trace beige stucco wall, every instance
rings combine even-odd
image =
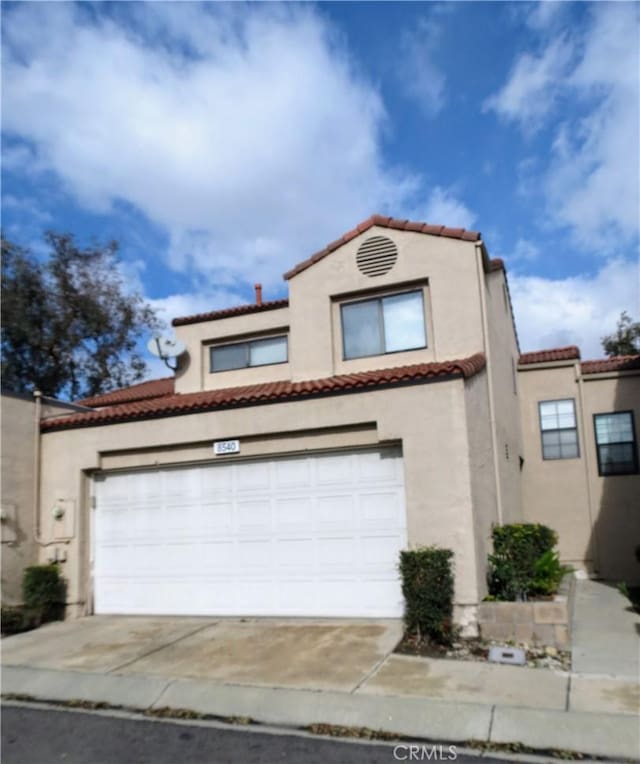
[[[45,433],[42,439],[43,460],[41,514],[44,536],[54,536],[51,508],[62,499],[76,508],[73,538],[59,543],[66,553],[65,573],[70,583],[69,600],[80,603],[74,613],[90,610],[90,586],[89,567],[90,545],[89,473],[97,469],[148,466],[156,460],[162,464],[214,459],[210,448],[214,439],[241,438],[242,457],[395,442],[403,445],[409,545],[436,544],[456,550],[456,602],[464,604],[477,603],[479,593],[472,512],[470,462],[463,380],[457,380],[293,402],[98,427]]]
[[[212,373],[209,366],[209,348],[212,344],[276,334],[289,334],[289,309],[284,307],[249,314],[175,327],[175,336],[187,346],[188,352],[179,359],[180,363],[175,380],[175,390],[179,393],[186,393],[258,383],[277,381],[290,379],[291,373],[288,363]]]
[[[475,243],[409,232],[373,227],[290,280],[290,360],[292,379],[300,380],[330,376],[335,374],[466,357],[483,350],[483,341],[480,302],[476,271]],[[344,361],[342,357],[341,330],[336,302],[342,299],[365,297],[372,292],[409,287],[424,289],[428,348]],[[361,242],[377,234],[394,240],[398,249],[398,260],[388,274],[372,277],[361,274],[356,263],[356,254]]]
[[[17,604],[21,602],[21,581],[24,568],[35,563],[37,556],[37,549],[32,535],[33,515],[34,409],[33,401],[4,393],[1,397],[1,434],[2,444],[1,477],[2,509],[6,518],[2,523],[2,604]]]
[[[36,563],[38,556],[37,546],[33,537],[34,508],[35,404],[31,396],[3,392],[0,398],[1,452],[1,503],[4,520],[0,524],[2,543],[1,579],[2,583],[1,596],[3,604],[19,604],[22,598],[21,591],[22,574],[25,567]],[[46,417],[70,413],[70,407],[45,400],[41,408],[41,416]]]
[[[587,488],[586,462],[583,457],[585,446],[583,424],[578,420],[578,431],[580,458],[543,461],[538,406],[539,401],[574,398],[577,416],[580,421],[576,368],[572,363],[547,368],[521,367],[518,377],[521,403],[524,461],[522,476],[523,508],[525,519],[530,522],[540,522],[554,529],[559,535],[559,547],[562,560],[575,566],[593,570],[594,554],[591,544],[591,522]]]
[[[504,271],[491,272],[485,277],[488,333],[488,367],[491,383],[491,393],[493,397],[493,417],[495,424],[496,450],[496,460],[499,477],[501,521],[505,523],[519,522],[522,518],[522,497],[520,463],[522,452],[522,442],[520,418],[520,405],[517,386],[517,363],[519,354]]]
[[[526,520],[533,522],[541,522],[555,529],[560,535],[559,548],[563,560],[610,580],[640,583],[640,566],[634,558],[634,548],[640,541],[640,475],[599,477],[592,414],[633,410],[637,429],[640,418],[640,374],[581,375],[579,362],[520,368],[519,380],[525,461],[523,472],[523,507]],[[575,399],[580,455],[577,459],[543,460],[538,412],[539,401],[570,398]]]
[[[494,458],[491,435],[489,408],[488,374],[472,377],[465,386],[465,406],[468,434],[470,474],[473,508],[473,527],[475,539],[476,573],[480,600],[487,594],[487,557],[491,550],[491,525],[499,523]]]
[[[640,425],[640,373],[632,376],[625,375],[609,376],[586,375],[582,384],[585,440],[585,457],[588,467],[590,495],[599,575],[609,580],[640,584],[640,563],[635,558],[634,550],[640,543],[640,474],[599,477],[593,418],[593,414],[633,410],[637,441]]]

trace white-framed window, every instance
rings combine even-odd
[[[288,359],[288,351],[287,336],[278,336],[214,346],[210,347],[210,372],[217,372],[273,364],[286,363]]]
[[[594,414],[594,424],[599,476],[634,474],[638,473],[638,462],[633,412],[628,411]]]
[[[345,360],[415,349],[421,349],[427,347],[423,291],[415,290],[406,292],[345,303],[341,304],[341,314],[343,349],[343,356]]]
[[[548,460],[579,458],[578,436],[575,411],[575,403],[573,399],[557,400],[539,402],[539,413],[541,433],[543,459]]]

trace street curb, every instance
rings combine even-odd
[[[80,700],[117,706],[126,706],[145,709],[150,707],[166,688],[169,683],[166,679],[146,676],[121,676],[82,672],[2,666],[2,695],[27,695],[38,699],[64,701]]]
[[[640,730],[636,716],[535,709],[463,703],[417,698],[233,685],[201,680],[175,680],[146,676],[126,676],[5,666],[2,672],[2,694],[52,701],[85,701],[142,710],[165,708],[184,709],[216,717],[246,717],[256,722],[298,728],[321,723],[346,727],[361,727],[393,733],[403,737],[450,743],[477,741],[489,743],[518,743],[537,750],[555,749],[614,758],[638,760],[640,756]]]

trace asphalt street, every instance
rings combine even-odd
[[[159,721],[50,708],[2,705],[2,764],[197,764],[275,764],[279,762],[294,762],[302,764],[392,764],[396,761],[456,761],[465,764],[504,764],[504,760],[458,754],[447,746],[413,743],[413,752],[405,742],[392,745],[341,742],[322,738],[251,731],[244,728],[187,725],[164,720]]]

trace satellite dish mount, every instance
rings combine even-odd
[[[161,359],[170,370],[176,371],[178,365],[176,360],[175,365],[171,365],[171,359],[176,359],[186,351],[186,345],[176,338],[165,336],[153,336],[147,344],[147,348],[151,354]]]

